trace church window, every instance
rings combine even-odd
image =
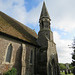
[[[33,61],[33,51],[31,49],[30,60],[31,65]]]
[[[11,43],[8,47],[7,53],[6,56],[6,62],[9,62],[10,64],[11,59],[12,49],[12,45]]]

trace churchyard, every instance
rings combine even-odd
[[[72,73],[70,74],[65,74],[65,72],[60,72],[61,75],[74,75]]]

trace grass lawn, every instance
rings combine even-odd
[[[66,74],[63,72],[61,72],[61,75],[74,75],[72,73],[70,74]]]

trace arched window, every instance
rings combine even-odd
[[[6,56],[6,60],[5,61],[10,63],[11,59],[12,51],[12,45],[11,43],[8,47]]]
[[[33,51],[31,49],[30,61],[31,65],[33,61]]]

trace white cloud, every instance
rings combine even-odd
[[[48,10],[51,17],[52,22],[51,20],[52,26],[54,28],[55,28],[69,32],[75,31],[75,13],[74,15],[75,11],[75,7],[74,9],[75,5],[75,0],[56,0],[58,1],[54,0],[45,0],[47,5]]]
[[[25,9],[22,5],[22,7],[18,6],[14,6],[13,9],[13,13],[12,11],[13,15],[11,16],[13,16],[18,20],[23,23],[27,23],[26,22],[27,15],[26,17],[27,14]]]
[[[65,36],[67,33],[65,32],[74,32],[75,30],[75,24],[74,26],[75,22],[75,7],[74,9],[75,5],[75,0],[45,0],[46,2],[46,6],[47,4],[48,11],[51,17],[51,21],[52,25],[51,26],[56,29],[59,29],[64,31],[64,33],[62,32]],[[26,3],[26,0],[10,0],[12,1],[8,0],[0,0],[0,11],[2,11],[9,15],[10,16],[25,24],[33,24],[35,29],[35,24],[36,26],[39,21],[39,19],[41,11],[42,3],[41,3],[36,7],[35,7],[28,12],[27,12],[24,4]],[[71,44],[71,40],[67,40],[63,39],[63,36],[58,33],[54,31],[54,39],[57,45],[57,49],[60,63],[61,62],[65,62],[63,63],[67,62],[71,62],[71,55],[70,53],[72,52],[71,49],[68,48],[68,44]],[[61,38],[62,36],[62,40]]]
[[[27,3],[26,0],[13,0],[9,1],[11,0],[7,0],[3,1],[5,0],[0,0],[0,11],[2,11],[9,15],[10,16],[14,18],[22,23],[27,24],[33,24],[35,28],[35,24],[36,26],[39,21],[40,14],[41,12],[42,2],[36,7],[32,8],[29,12],[27,12],[25,7],[25,3]],[[41,0],[37,1],[38,2]]]
[[[25,6],[24,7],[25,1],[23,0],[10,0],[12,1],[8,0],[0,0],[0,11],[2,11],[9,15],[10,16],[14,18],[23,23],[26,23],[26,19],[27,15],[26,17],[27,14]]]
[[[73,32],[71,31],[75,30],[75,24],[74,26],[75,22],[75,15],[74,17],[75,9],[74,11],[75,3],[74,5],[75,1],[73,0],[57,0],[59,1],[53,0],[45,0],[48,10],[52,20],[51,23],[52,23],[52,27],[58,29],[63,30],[69,32]],[[10,0],[12,1],[8,0],[0,0],[0,10],[4,12],[10,16],[25,24],[33,24],[35,28],[35,26],[39,21],[40,13],[42,5],[42,3],[41,3],[36,7],[35,7],[28,12],[27,12],[24,4],[26,3],[26,0]]]
[[[42,3],[41,3],[37,6],[39,7],[34,7],[32,10],[27,13],[27,18],[28,16],[27,20],[27,24],[28,23],[34,24],[34,27],[39,21],[41,11],[41,7]]]
[[[69,40],[61,39],[61,37],[55,30],[54,33],[54,40],[56,44],[57,50],[59,61],[59,62],[66,63],[70,63],[72,60],[71,55],[72,51],[73,50],[68,47],[68,44],[69,46],[72,42],[72,40]]]
[[[64,17],[63,15],[63,19],[62,17],[59,21],[54,22],[58,25],[54,25],[54,29],[55,28],[68,32],[73,32],[71,31],[75,30],[75,19],[72,19],[69,15],[67,18],[66,14]]]

